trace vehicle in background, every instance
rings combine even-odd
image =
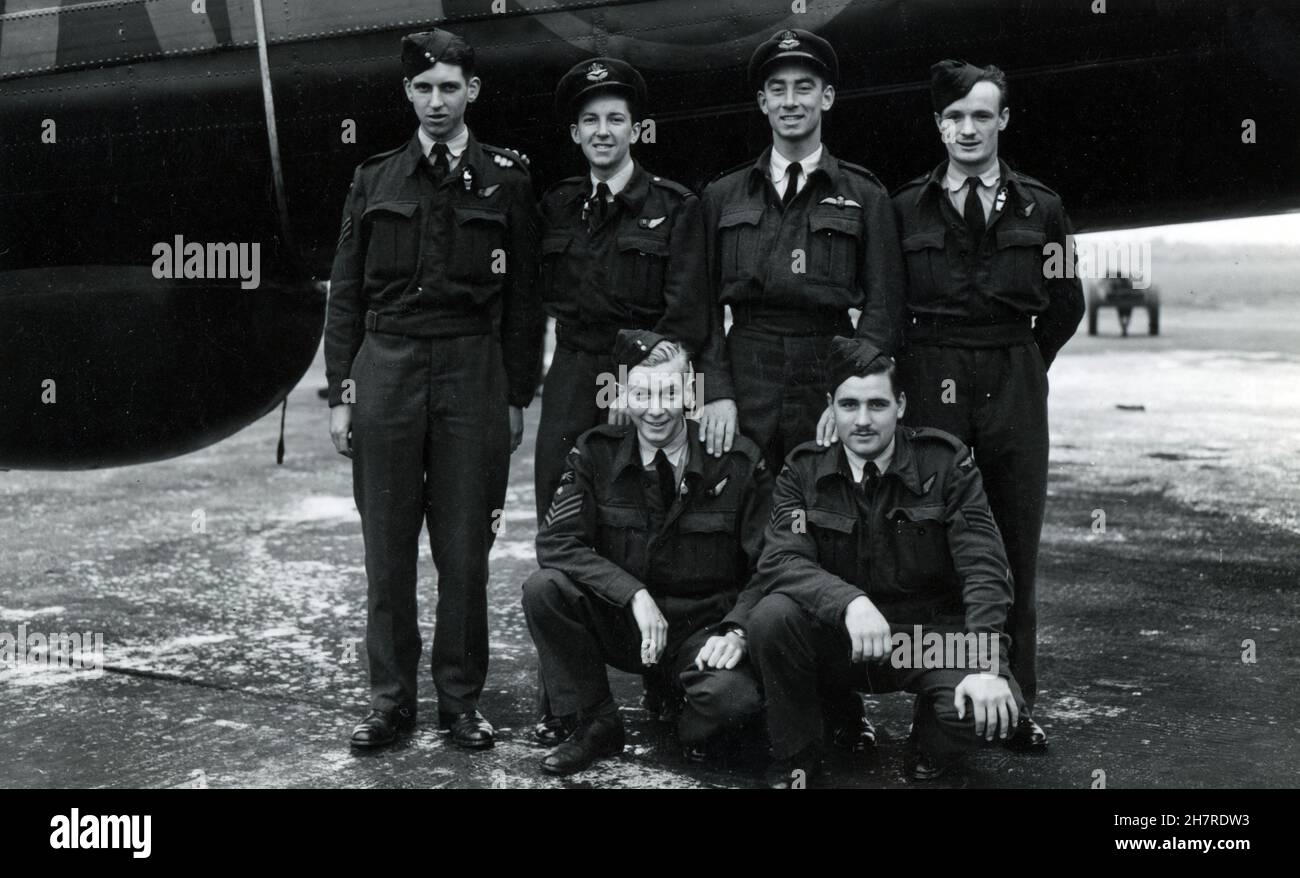
[[[1089,290],[1087,306],[1089,336],[1098,335],[1099,310],[1106,307],[1114,307],[1118,313],[1122,336],[1127,337],[1129,325],[1134,310],[1144,308],[1148,316],[1148,333],[1152,336],[1159,336],[1160,297],[1157,289],[1149,286],[1145,289],[1135,288],[1130,277],[1103,277],[1094,282]]]

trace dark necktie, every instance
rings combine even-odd
[[[608,211],[608,199],[611,193],[608,185],[604,182],[599,182],[596,187],[595,192],[588,201],[588,224],[589,230],[593,230],[605,222]]]
[[[869,498],[873,496],[880,477],[879,469],[874,461],[867,461],[864,465],[861,479],[859,485],[865,496]]]
[[[450,170],[449,155],[449,150],[445,143],[439,142],[434,144],[430,151],[430,159],[432,163],[432,170],[435,181],[441,182],[446,177]]]
[[[964,217],[968,227],[976,239],[982,237],[986,227],[986,222],[982,203],[978,192],[980,181],[979,177],[972,176],[967,179],[968,192],[964,205]]]
[[[788,207],[798,193],[797,185],[802,168],[799,162],[791,162],[788,167],[787,171],[788,177],[788,182],[782,197],[782,204],[783,208]]]
[[[654,459],[654,466],[657,474],[659,489],[665,515],[671,507],[676,495],[676,480],[673,466],[668,460],[663,450],[659,448],[656,452]]]

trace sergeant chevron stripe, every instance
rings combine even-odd
[[[566,497],[558,497],[551,506],[541,527],[548,528],[579,513],[582,509],[583,497],[582,493],[573,493]]]
[[[801,505],[797,502],[788,502],[772,508],[770,520],[772,524],[779,524],[783,516],[789,514],[793,517],[793,513],[800,509]]]

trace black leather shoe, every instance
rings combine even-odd
[[[907,775],[910,780],[922,782],[936,780],[947,774],[956,764],[956,760],[945,762],[940,762],[929,756],[914,749],[908,754],[906,762]]]
[[[874,726],[864,713],[856,717],[832,720],[829,729],[830,739],[833,745],[848,752],[859,753],[873,750],[876,746],[876,731]]]
[[[451,732],[451,739],[457,746],[467,749],[486,749],[494,746],[494,730],[492,726],[477,709],[461,713],[439,712],[439,729]]]
[[[1005,740],[1004,746],[1012,750],[1023,752],[1041,752],[1047,750],[1048,740],[1045,732],[1029,715],[1021,713],[1014,733]]]
[[[768,788],[782,790],[812,787],[821,770],[821,752],[816,746],[809,746],[792,757],[775,760],[765,772],[765,783]]]
[[[692,764],[701,764],[709,761],[709,751],[705,744],[683,744],[681,747],[682,754],[685,761]]]
[[[557,746],[569,737],[576,727],[576,717],[561,718],[547,713],[534,727],[534,737],[537,742],[548,747],[553,747]]]
[[[398,708],[390,710],[373,709],[354,729],[350,739],[351,746],[359,748],[376,748],[386,746],[394,742],[399,733],[413,730],[416,723],[416,715],[414,710],[409,708]]]
[[[621,755],[625,741],[624,729],[621,718],[618,713],[609,713],[579,722],[573,733],[542,760],[540,766],[544,772],[555,775],[564,776],[584,770],[596,760]]]
[[[642,697],[642,706],[659,722],[667,724],[676,723],[682,712],[684,706],[682,698],[672,691],[656,686],[647,685]]]

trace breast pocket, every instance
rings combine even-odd
[[[825,509],[812,508],[806,513],[809,532],[816,542],[819,565],[831,573],[851,583],[860,584],[862,578],[858,569],[856,539],[857,517]]]
[[[892,535],[898,585],[905,591],[931,592],[944,590],[955,584],[956,576],[948,546],[944,506],[924,506],[920,507],[896,507],[888,512],[887,519],[893,522]]]
[[[566,234],[548,233],[543,236],[541,244],[541,271],[539,281],[540,294],[544,302],[557,302],[567,299],[574,292],[563,288],[564,280],[563,263],[573,241],[572,235]]]
[[[1046,297],[1043,271],[1045,258],[1043,253],[1046,242],[1045,229],[1003,226],[996,229],[997,264],[995,272],[1004,295],[1009,295],[1020,303],[1035,308],[1046,303]]]
[[[420,226],[419,203],[415,201],[387,201],[373,204],[366,208],[362,217],[362,225],[366,240],[365,272],[368,277],[388,279],[399,278],[408,279],[414,275],[418,258]]]
[[[677,552],[673,562],[678,571],[678,577],[684,581],[696,581],[714,588],[722,581],[734,586],[741,572],[737,568],[739,542],[736,533],[736,510],[714,510],[703,512],[684,512],[677,521]]]
[[[809,213],[809,245],[807,257],[807,276],[812,281],[851,289],[856,285],[857,269],[861,255],[864,230],[863,219],[858,209],[817,208]]]
[[[763,213],[763,208],[744,207],[727,210],[721,214],[718,224],[718,239],[720,276],[723,283],[739,280],[744,276],[745,267],[757,263],[756,253],[759,240],[759,227]]]
[[[648,235],[643,233],[618,235],[615,242],[618,253],[614,293],[654,313],[638,315],[656,317],[663,311],[663,287],[670,247],[666,236]]]
[[[944,282],[947,269],[945,253],[945,233],[941,229],[904,236],[902,245],[907,273],[907,298],[910,305],[922,305],[932,303],[943,298],[943,291],[949,286]]]
[[[500,281],[510,269],[506,253],[507,220],[504,211],[488,208],[454,207],[453,212],[455,227],[455,243],[448,257],[448,275],[450,279],[475,284],[489,284]]]
[[[646,565],[646,549],[648,541],[648,518],[644,511],[632,506],[600,505],[598,509],[599,526],[596,549],[601,556],[621,567],[639,578],[643,577]]]

